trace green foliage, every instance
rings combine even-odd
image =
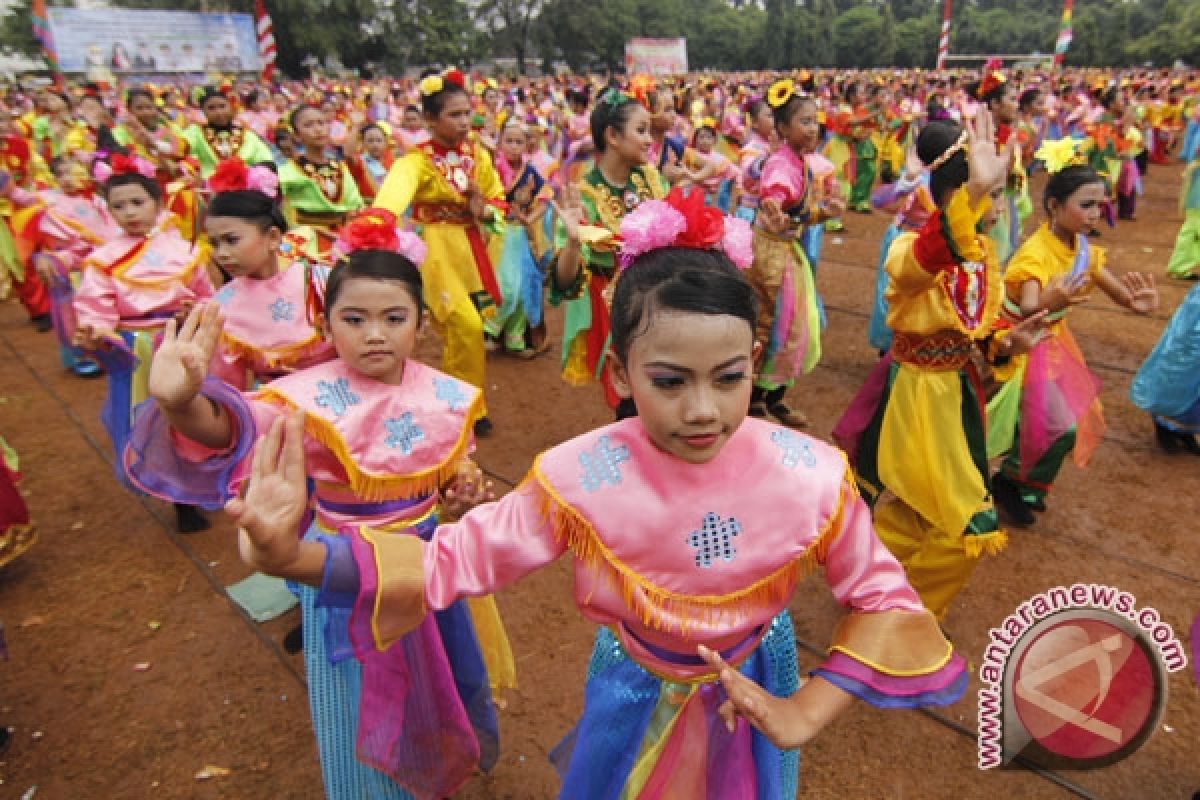
[[[280,66],[288,73],[302,75],[304,59],[336,57],[349,68],[378,63],[391,71],[428,64],[468,64],[492,56],[565,62],[573,68],[621,68],[626,40],[636,36],[687,37],[692,68],[749,69],[812,66],[933,66],[940,29],[942,0],[266,0],[274,25]],[[1200,64],[1200,3],[1195,0],[1077,0],[1069,65]],[[1052,54],[1061,16],[1062,0],[957,0],[951,34],[951,51],[960,54]],[[29,0],[18,0],[0,23],[0,48],[32,54],[39,50],[29,31]],[[253,0],[113,0],[123,7],[250,12]]]

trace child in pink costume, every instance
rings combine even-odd
[[[589,669],[582,720],[552,756],[563,777],[562,797],[574,800],[605,797],[775,800],[795,796],[798,763],[795,751],[857,696],[886,708],[956,701],[965,686],[964,662],[953,651],[874,532],[843,455],[830,445],[761,420],[746,419],[754,354],[755,294],[729,258],[748,265],[749,230],[726,225],[717,210],[673,199],[645,202],[624,218],[621,231],[630,265],[617,280],[613,305],[614,386],[640,413],[543,452],[520,487],[500,501],[476,508],[454,524],[440,526],[429,541],[383,536],[367,525],[347,536],[297,543],[293,533],[305,506],[299,420],[276,421],[259,451],[248,495],[227,507],[241,525],[243,554],[259,569],[326,588],[330,604],[351,607],[350,635],[365,650],[385,650],[430,610],[507,585],[569,553],[574,563],[576,605],[603,627]],[[792,627],[785,610],[801,575],[820,564],[835,597],[851,609],[835,635],[831,655],[799,689]],[[741,491],[745,474],[756,475],[754,492]]]

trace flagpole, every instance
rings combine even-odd
[[[944,0],[943,5],[943,19],[937,54],[936,68],[939,72],[944,68],[945,62],[949,52],[949,44],[950,30],[952,15],[952,0]]]

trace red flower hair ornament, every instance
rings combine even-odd
[[[397,227],[397,218],[392,212],[379,208],[369,208],[355,215],[342,228],[331,250],[336,259],[360,250],[385,250],[403,255],[419,267],[424,260],[426,253],[425,243],[415,234]]]
[[[249,167],[239,158],[235,157],[221,161],[207,181],[207,188],[214,193],[247,190],[257,191],[272,199],[277,197],[279,189],[278,175],[268,167],[260,166]]]

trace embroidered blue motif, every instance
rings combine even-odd
[[[294,318],[295,305],[291,302],[281,297],[279,297],[273,302],[269,306],[273,322],[290,321]]]
[[[601,488],[606,483],[616,486],[622,481],[619,466],[630,459],[630,451],[627,445],[612,446],[610,438],[605,435],[600,437],[598,444],[589,452],[579,454],[579,460],[584,472],[580,481],[585,491],[592,492]]]
[[[214,298],[219,305],[224,306],[234,297],[234,286],[231,284],[227,284],[215,293]]]
[[[388,433],[385,443],[389,448],[399,448],[404,455],[410,455],[414,448],[415,443],[425,438],[424,432],[418,425],[413,422],[413,413],[406,412],[399,417],[386,419],[384,423]]]
[[[771,439],[782,451],[782,462],[785,467],[792,468],[801,463],[810,468],[815,467],[817,462],[810,443],[804,437],[789,430],[779,429],[771,433]]]
[[[468,406],[468,396],[462,389],[458,381],[450,378],[435,377],[434,381],[436,398],[445,402],[451,411],[462,411]]]
[[[723,520],[718,514],[710,512],[705,514],[701,528],[690,533],[687,538],[687,543],[697,550],[694,561],[699,568],[710,568],[715,560],[719,559],[728,562],[733,562],[737,552],[732,539],[741,533],[740,523],[733,517]]]
[[[340,417],[350,406],[357,405],[361,399],[351,391],[346,378],[338,378],[332,383],[322,380],[317,383],[318,393],[315,400],[317,406],[329,409],[335,416]]]

